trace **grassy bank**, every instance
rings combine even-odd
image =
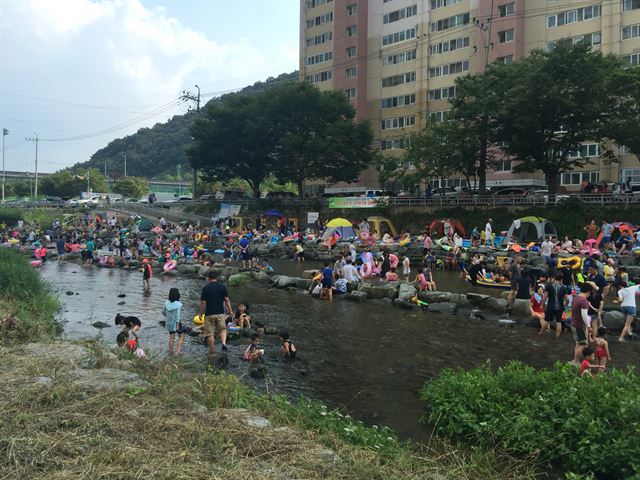
[[[72,382],[74,365],[68,358],[35,358],[19,348],[0,349],[0,363],[5,367],[0,374],[0,413],[0,478],[94,478],[281,479],[285,478],[326,479],[522,479],[535,477],[531,462],[514,462],[491,452],[472,449],[461,451],[433,439],[429,447],[418,448],[400,441],[386,428],[370,428],[314,402],[302,401],[296,406],[279,397],[260,396],[229,374],[192,373],[186,364],[115,358],[96,345],[90,347],[94,372],[104,368],[127,368],[140,374],[147,384],[122,390],[87,391]],[[246,416],[258,414],[272,422],[270,428],[256,428],[243,421]]]
[[[550,370],[536,370],[519,362],[512,362],[494,372],[487,366],[469,371],[451,370],[442,372],[438,378],[426,384],[422,393],[428,412],[424,421],[434,426],[437,432],[456,441],[466,442],[487,449],[498,448],[515,455],[533,455],[563,471],[573,472],[573,478],[595,478],[610,479],[637,478],[640,473],[640,445],[637,440],[640,429],[640,379],[632,370],[626,371],[615,370],[595,377],[578,377],[575,367],[560,363]]]
[[[0,247],[0,340],[17,342],[34,341],[53,338],[59,333],[59,329],[54,319],[60,308],[58,300],[51,292],[36,270],[29,263],[27,259],[14,250]]]
[[[28,209],[12,208],[0,207],[0,223],[5,223],[11,226],[15,226],[18,220],[23,219],[28,226],[31,222],[35,222],[39,224],[43,230],[50,228],[55,218],[61,218],[64,210],[56,209],[38,208]]]

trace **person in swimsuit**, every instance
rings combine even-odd
[[[599,370],[603,371],[605,368],[605,366],[591,363],[591,362],[595,361],[595,354],[593,350],[589,347],[585,347],[582,353],[583,359],[579,367],[579,376],[586,376],[593,377],[592,370]]]
[[[282,331],[280,334],[280,338],[282,342],[282,346],[280,352],[284,359],[289,360],[294,360],[297,354],[297,350],[295,346],[291,340],[290,341],[290,336],[288,331]]]
[[[606,327],[599,327],[597,331],[597,335],[595,339],[596,350],[595,352],[597,359],[599,365],[606,366],[607,360],[611,360],[610,352],[609,351],[608,342],[606,339],[607,332],[608,332]]]
[[[530,313],[532,317],[538,319],[540,323],[540,327],[539,334],[540,335],[549,330],[549,322],[545,318],[545,311],[544,302],[545,298],[544,293],[544,289],[543,285],[539,284],[530,299]]]

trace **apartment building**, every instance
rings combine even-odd
[[[428,120],[439,122],[447,118],[450,109],[448,99],[455,95],[455,79],[462,75],[483,71],[487,64],[497,61],[508,63],[520,58],[533,49],[552,49],[563,43],[586,42],[603,52],[620,55],[631,64],[640,64],[640,0],[604,0],[592,2],[581,0],[417,0],[301,0],[300,69],[301,79],[317,84],[322,89],[336,89],[344,91],[354,104],[358,118],[369,118],[374,132],[375,146],[387,155],[400,155],[410,135],[423,128]],[[640,162],[623,147],[615,147],[621,163],[608,165],[599,158],[600,146],[595,142],[584,145],[575,155],[592,157],[594,164],[579,171],[563,174],[560,183],[569,190],[577,189],[584,178],[594,182],[616,182],[631,177],[634,182],[640,182]],[[545,186],[543,176],[536,174],[517,174],[512,171],[513,162],[505,158],[488,175],[488,186]],[[377,182],[374,170],[361,175],[360,184],[371,186]],[[464,180],[453,178],[446,180],[447,186],[457,186]]]

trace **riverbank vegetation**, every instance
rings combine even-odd
[[[20,219],[24,220],[27,225],[33,222],[38,223],[42,229],[50,228],[55,218],[62,218],[64,211],[59,209],[43,208],[36,208],[28,209],[0,207],[0,223],[4,223],[10,226],[15,226]]]
[[[488,365],[470,371],[450,370],[442,372],[438,378],[427,383],[421,393],[428,410],[424,419],[437,433],[457,441],[487,449],[500,449],[517,456],[534,456],[563,471],[571,472],[583,478],[636,478],[640,473],[640,445],[637,440],[640,429],[640,380],[633,371],[614,370],[592,378],[578,377],[575,367],[558,364],[550,370],[536,370],[519,362],[513,362],[493,372]]]
[[[58,300],[50,291],[49,287],[41,278],[37,271],[29,265],[28,260],[16,251],[0,247],[0,341],[35,341],[52,338],[60,331],[54,319],[60,308]]]

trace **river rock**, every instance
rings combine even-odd
[[[406,309],[411,310],[419,310],[420,306],[414,303],[398,298],[397,298],[393,300],[393,304],[396,306]]]
[[[373,285],[364,283],[359,286],[360,291],[365,292],[369,298],[376,299],[382,299],[386,298],[391,300],[395,298],[397,294],[397,290],[396,286],[388,284],[386,285]]]
[[[440,302],[436,303],[430,303],[428,309],[430,313],[457,314],[458,305],[454,303],[448,302]]]
[[[252,279],[250,275],[247,273],[239,273],[241,274],[236,274],[229,277],[227,282],[230,287],[234,287],[246,284],[251,283]]]
[[[35,377],[33,378],[33,382],[35,385],[42,386],[49,388],[49,387],[53,386],[53,379],[49,377],[45,376],[38,376],[40,377]]]
[[[483,304],[491,297],[488,295],[473,293],[467,293],[466,296],[469,301],[474,307],[482,309],[483,308]]]
[[[271,428],[271,422],[267,419],[263,417],[253,415],[249,415],[242,418],[242,422],[248,426],[254,428],[263,429],[267,429]]]
[[[507,300],[499,298],[490,297],[484,302],[481,308],[497,313],[506,313],[507,307]]]
[[[271,279],[270,275],[267,273],[263,271],[256,271],[258,272],[253,272],[252,271],[251,276],[256,282],[261,283],[268,283]]]
[[[531,304],[529,300],[521,299],[515,299],[514,303],[512,307],[511,312],[515,316],[524,318],[530,316],[530,306]]]
[[[316,276],[319,272],[319,270],[304,270],[302,276],[303,278],[307,278],[311,279]]]
[[[453,294],[449,292],[439,291],[423,291],[418,294],[419,299],[425,301],[430,304],[437,303],[441,303],[452,302]]]
[[[640,266],[627,266],[627,271],[631,280],[637,283],[640,282]]]
[[[100,321],[97,321],[91,324],[95,328],[102,329],[110,327],[110,325],[104,322]]]
[[[107,391],[120,390],[132,387],[139,387],[143,388],[151,385],[147,382],[142,380],[138,374],[120,369],[104,368],[106,369],[91,369],[93,370],[78,369],[72,370],[68,375],[71,382],[78,386],[87,390],[98,391]]]
[[[23,350],[26,355],[41,359],[47,361],[62,359],[73,364],[80,364],[85,362],[91,358],[91,354],[88,349],[82,346],[63,342],[57,342],[48,344],[40,343],[32,343],[25,345]]]
[[[467,294],[458,293],[454,293],[451,297],[451,302],[457,304],[459,308],[460,307],[465,308],[469,308],[472,306],[466,295]]]
[[[414,297],[417,293],[416,288],[412,284],[404,282],[400,284],[398,291],[398,300],[405,302],[409,300]]]
[[[312,280],[311,279],[301,278],[296,278],[296,288],[301,289],[308,290],[312,284]]]
[[[177,268],[178,272],[183,275],[190,275],[195,274],[198,272],[199,268],[197,265],[180,264]]]
[[[613,331],[620,331],[624,328],[625,322],[625,316],[619,311],[605,311],[603,314],[603,324],[609,329]]]
[[[363,291],[356,290],[351,292],[345,297],[347,298],[354,301],[366,301],[368,297],[367,293]]]
[[[66,295],[69,296],[73,296],[74,294],[74,292],[72,291],[66,291]]]
[[[271,282],[272,286],[279,288],[296,287],[297,278],[283,275],[276,275],[271,278]]]

